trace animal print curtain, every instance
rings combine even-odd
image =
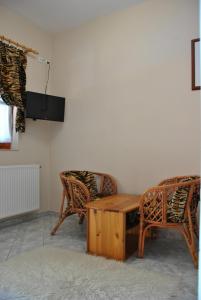
[[[7,105],[12,106],[16,106],[17,108],[16,127],[16,131],[23,132],[25,131],[25,106],[26,98],[25,94],[26,80],[26,75],[25,71],[27,63],[26,55],[23,51],[13,46],[8,45],[0,40],[0,95],[3,100]]]

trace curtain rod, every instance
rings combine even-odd
[[[25,52],[29,53],[27,52],[32,52],[33,54],[38,55],[39,53],[39,52],[31,48],[29,48],[24,45],[17,42],[2,35],[0,35],[0,40],[4,41],[3,40],[8,42],[9,43],[16,45],[18,47],[22,48]]]

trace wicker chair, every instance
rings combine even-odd
[[[179,230],[184,237],[196,268],[198,265],[198,260],[195,241],[195,234],[198,238],[197,213],[197,209],[200,193],[200,176],[182,176],[168,179],[161,182],[158,186],[148,189],[142,196],[142,200],[140,206],[140,228],[138,250],[138,257],[144,257],[144,242],[146,233],[151,227],[172,228]]]
[[[117,193],[117,186],[115,181],[112,176],[102,173],[83,171],[68,171],[60,173],[60,177],[63,187],[62,200],[60,210],[59,219],[57,223],[52,230],[51,233],[53,236],[65,219],[67,217],[73,214],[78,214],[79,218],[80,225],[83,221],[87,211],[85,207],[85,203],[95,200],[99,198],[115,194]],[[87,182],[84,183],[80,180],[78,180],[79,174],[84,172],[91,174],[93,181],[94,179],[95,186],[90,186]],[[78,173],[78,179],[76,177]],[[74,176],[70,176],[73,174]]]

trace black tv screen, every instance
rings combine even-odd
[[[31,118],[35,120],[37,119],[46,120],[56,121],[63,122],[64,120],[65,102],[65,98],[39,93],[27,91],[26,93],[27,97],[26,102],[26,118]]]

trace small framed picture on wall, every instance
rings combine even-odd
[[[195,39],[191,40],[191,53],[192,71],[192,90],[200,90],[201,88],[200,64],[200,38]]]

